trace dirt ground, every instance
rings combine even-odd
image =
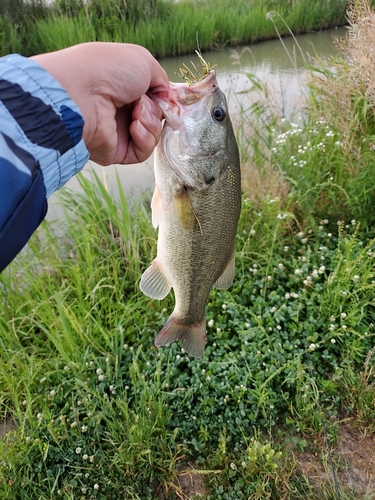
[[[338,482],[342,488],[355,494],[359,500],[375,498],[375,435],[366,436],[348,420],[340,422],[338,433],[338,443],[331,451],[332,459]],[[301,472],[309,478],[310,483],[318,489],[325,484],[333,484],[333,474],[331,466],[329,462],[327,451],[322,449],[319,453],[313,453],[309,451],[296,455],[297,465]]]

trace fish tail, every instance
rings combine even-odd
[[[202,357],[204,351],[206,340],[206,322],[204,316],[201,322],[193,324],[185,324],[178,321],[178,319],[172,314],[167,321],[155,339],[155,344],[157,347],[169,345],[171,343],[177,340],[181,340],[181,345],[188,354],[194,357]]]

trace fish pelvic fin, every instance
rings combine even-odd
[[[158,186],[156,184],[154,191],[151,202],[152,218],[152,224],[155,229],[159,226],[162,219],[164,215],[164,212],[162,204],[162,200],[160,190]]]
[[[177,340],[180,340],[182,348],[191,356],[196,357],[202,357],[206,342],[206,322],[204,316],[201,322],[193,324],[184,324],[178,321],[178,319],[172,314],[168,319],[164,326],[155,339],[155,346],[159,347],[168,345]]]
[[[227,264],[227,265],[222,274],[219,278],[214,284],[215,287],[221,289],[225,289],[229,288],[232,284],[234,279],[235,271],[235,253],[234,250],[230,259]]]
[[[170,291],[171,287],[167,279],[160,268],[159,264],[157,259],[155,259],[142,275],[140,283],[140,288],[143,293],[151,298],[160,300],[164,298]]]

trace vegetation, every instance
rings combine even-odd
[[[375,166],[373,143],[375,134],[374,109],[375,14],[365,0],[354,1],[348,14],[351,28],[343,47],[346,59],[317,61],[311,73],[310,91],[303,117],[290,119],[276,114],[265,85],[250,74],[257,101],[247,109],[243,108],[236,127],[244,166],[243,206],[237,240],[237,272],[234,285],[227,291],[212,290],[207,307],[207,347],[203,359],[189,359],[177,343],[157,351],[152,341],[174,305],[170,296],[158,303],[140,294],[137,283],[155,251],[156,234],[151,227],[148,202],[129,207],[119,184],[119,200],[114,200],[97,177],[89,181],[80,176],[83,194],[61,191],[66,223],[58,237],[46,222],[34,236],[28,250],[0,276],[0,386],[2,418],[14,421],[17,427],[0,442],[0,497],[11,499],[89,498],[108,499],[166,499],[187,498],[180,480],[193,472],[205,485],[196,497],[210,500],[275,499],[371,499],[371,491],[352,490],[339,479],[344,466],[336,452],[341,424],[348,419],[370,440],[375,431],[373,415],[375,396],[374,357],[374,191],[371,183]],[[314,482],[300,468],[298,458],[307,453],[318,454],[331,482]]]
[[[56,0],[51,6],[47,6],[44,0],[0,0],[0,55],[17,52],[27,55],[60,49],[78,43],[97,40],[106,41],[137,43],[146,47],[158,58],[184,53],[192,53],[197,47],[197,36],[201,50],[216,48],[275,37],[275,28],[267,17],[268,12],[276,12],[275,22],[281,34],[288,34],[290,29],[297,33],[344,24],[348,0],[300,0],[296,1],[272,0],[214,0],[184,0],[177,2],[170,0],[93,0]]]

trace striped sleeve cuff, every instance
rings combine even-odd
[[[19,146],[30,152],[41,167],[47,198],[55,191],[64,185],[69,179],[83,168],[89,158],[89,154],[82,138],[83,124],[83,119],[81,111],[67,93],[51,75],[33,60],[15,54],[3,57],[0,61],[0,88],[1,96],[0,119],[0,131],[12,137]]]

